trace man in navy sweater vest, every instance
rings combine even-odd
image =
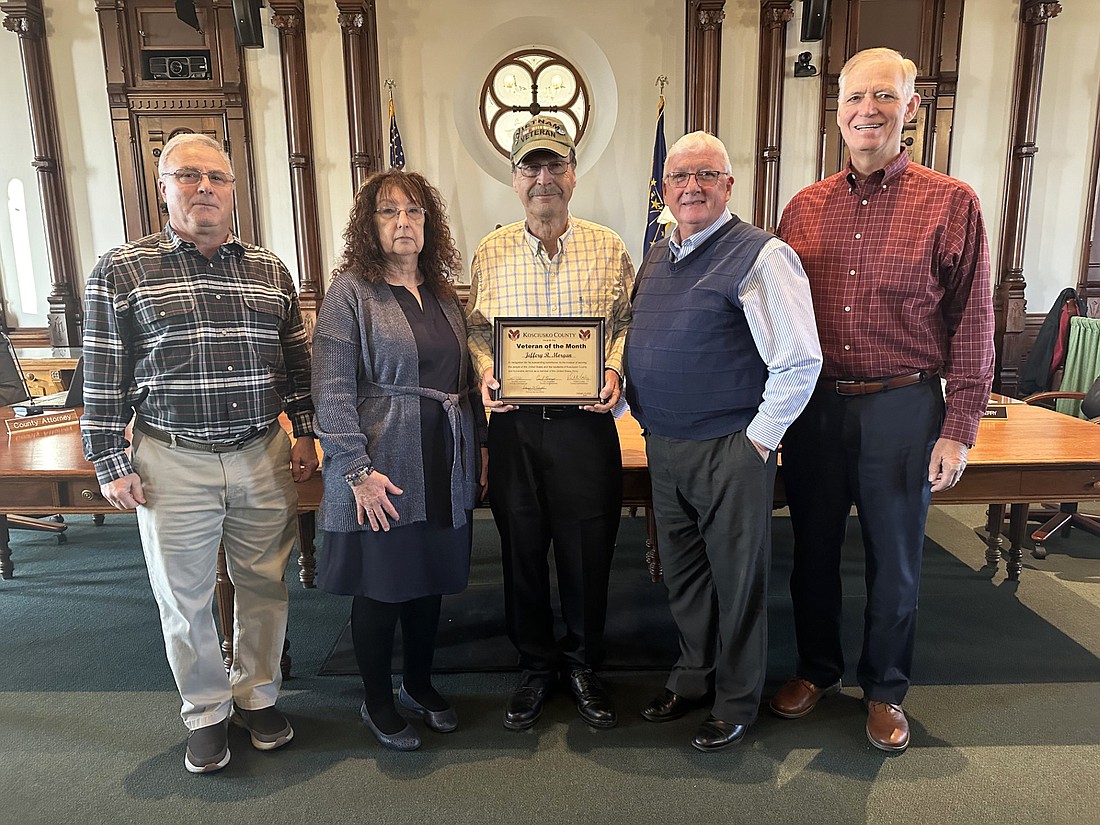
[[[770,522],[776,464],[775,451],[784,432],[808,402],[820,369],[821,357],[807,278],[795,253],[781,240],[736,218],[727,208],[733,181],[728,153],[719,139],[700,131],[677,140],[666,159],[663,182],[664,200],[679,224],[670,237],[651,247],[638,274],[625,356],[627,398],[645,434],[659,544],[672,613],[679,629],[680,655],[661,693],[641,713],[649,722],[667,722],[708,704],[711,710],[691,742],[700,751],[720,750],[738,742],[757,717],[764,682],[767,647],[767,581],[770,562]]]

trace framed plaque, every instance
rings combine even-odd
[[[511,404],[587,405],[600,403],[599,393],[605,382],[604,337],[604,319],[584,317],[549,318],[527,317],[497,317],[494,322],[494,374],[500,385],[496,393],[496,399]]]

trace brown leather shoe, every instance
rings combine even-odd
[[[800,718],[810,713],[821,699],[839,692],[841,688],[841,681],[826,687],[819,687],[804,679],[795,677],[790,680],[774,695],[769,704],[770,708],[774,714],[780,717],[790,719]]]
[[[875,701],[865,700],[868,712],[866,727],[867,738],[875,747],[884,751],[898,753],[905,750],[909,744],[910,734],[908,721],[900,705]]]

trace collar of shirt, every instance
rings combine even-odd
[[[882,169],[876,171],[861,181],[849,158],[847,166],[847,174],[843,177],[849,187],[849,192],[854,192],[864,184],[873,182],[877,185],[887,186],[901,175],[910,164],[910,158],[908,152],[903,149],[895,159]]]
[[[567,227],[558,240],[558,249],[550,252],[544,248],[541,239],[531,233],[525,220],[524,225],[524,235],[528,245],[536,256],[544,253],[549,260],[554,259],[564,248],[566,240],[571,236],[573,228],[573,222],[571,216],[567,216]]]
[[[724,209],[721,215],[710,226],[691,235],[678,243],[676,239],[679,229],[675,230],[669,238],[669,247],[673,260],[679,260],[690,254],[708,238],[734,217],[728,209]]]
[[[164,235],[167,245],[174,251],[186,250],[191,251],[197,251],[197,247],[193,242],[185,240],[177,234],[169,221],[164,228]],[[233,254],[239,257],[243,255],[245,250],[242,242],[230,231],[226,239],[221,245],[219,249],[220,254]]]

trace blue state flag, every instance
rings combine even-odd
[[[392,97],[389,99],[389,162],[391,168],[399,170],[404,168],[405,164],[405,158],[401,138],[396,119],[394,103]]]
[[[661,180],[667,152],[664,131],[664,98],[662,94],[659,101],[648,198],[648,209],[644,248],[643,252],[647,252],[651,246],[663,236],[664,226],[658,222],[664,208]]]

